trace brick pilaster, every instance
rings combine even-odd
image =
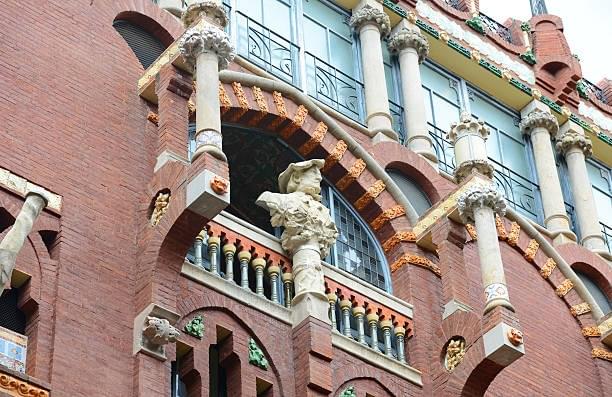
[[[328,396],[332,391],[332,371],[330,363],[332,359],[333,352],[331,338],[331,332],[330,325],[311,317],[308,317],[293,329],[294,360],[294,366],[296,385],[296,396]]]

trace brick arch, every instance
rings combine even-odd
[[[207,316],[218,317],[217,321],[221,320],[225,326],[230,326],[234,330],[238,330],[254,339],[267,358],[281,396],[288,395],[292,387],[291,383],[283,380],[291,378],[291,374],[282,359],[287,350],[279,349],[274,346],[265,344],[263,336],[269,333],[269,329],[255,317],[249,314],[245,306],[216,294],[198,294],[182,301],[178,307],[181,317],[176,326],[183,331],[184,326],[196,315],[202,315],[205,325],[206,334]],[[210,336],[206,337],[201,341],[185,335],[194,346],[205,344],[217,343]],[[286,338],[290,338],[289,333]]]
[[[564,258],[571,267],[588,275],[600,288],[608,297],[608,299],[612,299],[612,269],[600,256],[581,246],[576,244],[569,243],[556,247],[557,250]]]
[[[110,8],[109,12],[113,19],[125,19],[143,28],[161,40],[168,47],[185,30],[180,20],[165,10],[159,7],[150,0],[122,0],[120,1],[113,1],[101,6]]]

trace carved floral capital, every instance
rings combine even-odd
[[[369,23],[378,26],[382,37],[389,34],[391,27],[390,19],[384,12],[370,5],[365,5],[354,12],[350,19],[349,24],[353,29],[358,30],[364,25]]]
[[[505,214],[506,208],[506,202],[504,196],[492,186],[477,186],[470,187],[470,188],[460,195],[457,202],[459,212],[466,221],[474,221],[474,211],[479,208],[489,207],[502,218]]]
[[[450,131],[447,135],[447,137],[454,145],[459,137],[469,134],[474,135],[478,135],[485,140],[489,137],[490,131],[483,121],[477,119],[467,112],[462,112],[460,116],[460,121],[456,123],[452,123]]]
[[[520,128],[523,133],[528,134],[532,133],[533,129],[540,128],[545,128],[553,138],[557,134],[559,127],[557,119],[549,112],[542,111],[538,110],[535,110],[522,119],[520,123]]]
[[[224,29],[228,25],[229,20],[223,6],[214,0],[207,0],[203,1],[200,1],[190,5],[184,12],[181,17],[184,27],[188,28],[200,18],[206,18]]]
[[[402,50],[409,48],[414,48],[419,56],[419,63],[423,62],[428,55],[429,51],[429,44],[425,36],[420,31],[411,29],[403,28],[390,37],[387,44],[390,52],[394,53],[398,53]]]
[[[569,150],[573,148],[577,148],[581,150],[587,158],[592,155],[592,142],[589,138],[575,132],[567,132],[558,138],[555,146],[558,151],[564,154]]]
[[[189,29],[184,36],[180,39],[179,46],[181,54],[190,68],[195,69],[197,57],[201,54],[207,52],[214,53],[218,56],[219,68],[222,69],[226,68],[230,62],[234,59],[234,48],[229,39],[226,33],[222,30],[213,26],[206,26],[202,28],[194,27]]]
[[[494,167],[489,161],[481,159],[476,159],[472,160],[468,160],[463,162],[457,166],[454,172],[454,176],[459,183],[464,180],[475,171],[490,178],[493,178]]]

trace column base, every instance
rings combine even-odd
[[[323,322],[331,325],[331,321],[329,317],[329,303],[325,294],[321,292],[311,291],[302,291],[293,298],[291,303],[292,309],[292,323],[294,327],[300,324],[305,319],[309,317],[315,318]]]
[[[372,139],[374,144],[386,141],[392,141],[397,142],[399,141],[398,134],[390,128],[377,128],[371,130],[373,134],[373,138]]]
[[[600,251],[605,251],[607,252],[605,240],[603,238],[600,234],[593,234],[585,236],[581,239],[581,244],[586,248],[590,250],[595,252]]]
[[[510,301],[504,298],[498,298],[491,300],[486,303],[483,313],[485,314],[492,310],[494,308],[498,306],[501,306],[506,308],[512,311],[513,312],[515,312],[515,308],[513,306],[510,302]]]
[[[193,154],[191,160],[192,162],[203,153],[210,153],[214,157],[224,162],[228,161],[226,156],[222,150],[218,146],[212,145],[200,145]]]

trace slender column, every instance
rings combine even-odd
[[[219,70],[223,69],[234,59],[234,49],[229,38],[223,29],[227,23],[227,17],[221,4],[213,2],[207,2],[205,6],[200,4],[190,6],[183,17],[185,24],[192,24],[181,39],[179,43],[180,51],[187,65],[193,69],[196,82],[196,150],[192,157],[193,161],[202,153],[207,152],[221,160],[228,161],[222,150],[222,144],[220,106],[218,94],[219,78]],[[203,21],[198,21],[201,16]]]
[[[336,294],[334,292],[327,294],[328,302],[329,300],[330,310],[330,316],[332,332],[337,330],[336,307],[336,303],[338,298]]]
[[[207,230],[202,230],[198,235],[195,240],[194,245],[194,261],[195,265],[200,266],[202,266],[203,262],[202,253],[203,239],[207,236],[206,231]]]
[[[365,310],[363,307],[359,306],[354,306],[356,307],[353,307],[352,311],[357,323],[358,338],[357,338],[359,343],[366,344],[365,336],[364,321]]]
[[[263,297],[264,296],[263,279],[263,271],[266,265],[266,259],[259,257],[251,260],[251,265],[255,271],[256,283],[256,294]]]
[[[267,269],[268,274],[270,278],[271,290],[271,299],[274,303],[278,303],[279,302],[278,297],[278,280],[280,272],[280,268],[277,266],[269,266]]]
[[[477,185],[470,188],[458,197],[458,209],[464,221],[473,221],[478,235],[477,244],[481,269],[481,273],[485,295],[485,313],[498,306],[503,306],[513,311],[514,309],[510,302],[505,278],[501,253],[497,236],[497,231],[495,221],[495,214],[504,217],[506,205],[504,197],[491,185],[487,186]]]
[[[219,275],[218,268],[218,255],[217,255],[220,245],[220,237],[210,236],[208,239],[208,248],[210,264],[210,272],[215,275]]]
[[[558,133],[558,122],[547,107],[539,102],[533,101],[521,111],[522,120],[520,126],[522,131],[530,136],[534,152],[535,163],[539,181],[545,219],[545,225],[555,236],[554,240],[555,244],[559,244],[575,240],[575,236],[570,230],[569,219],[566,213],[562,192],[555,161],[551,140]]]
[[[461,112],[459,123],[453,123],[447,137],[454,145],[455,158],[457,166],[454,172],[454,176],[459,184],[474,172],[478,172],[492,179],[494,168],[488,160],[486,144],[486,141],[490,133],[489,129],[485,126],[483,121],[479,121],[466,112]]]
[[[340,303],[341,310],[343,318],[343,334],[344,336],[351,337],[350,313],[352,306],[352,302],[348,300],[342,300]]]
[[[289,272],[285,273],[283,273],[282,277],[284,286],[285,300],[285,307],[287,308],[291,308],[292,304],[293,292],[293,274]]]
[[[362,58],[362,67],[365,90],[366,116],[366,123],[371,131],[382,134],[396,141],[398,136],[392,129],[392,118],[390,114],[385,77],[381,43],[381,36],[386,36],[390,30],[390,18],[382,11],[382,4],[373,0],[362,0],[354,11],[350,21],[351,27],[359,33]],[[378,136],[374,138],[382,140],[383,136]]]
[[[404,107],[404,123],[406,127],[407,139],[406,144],[410,149],[423,156],[431,162],[436,164],[437,160],[427,126],[425,104],[419,66],[428,55],[429,47],[427,39],[415,26],[411,26],[405,19],[396,26],[388,42],[390,52],[398,55],[400,67],[401,85]]]
[[[381,323],[381,328],[383,332],[384,344],[384,354],[390,357],[392,356],[391,329],[393,327],[393,323],[389,320],[383,320]]]
[[[4,290],[5,286],[10,283],[12,272],[15,266],[16,259],[28,235],[31,231],[34,223],[47,204],[49,198],[42,192],[29,192],[26,197],[23,205],[12,226],[0,243],[0,264],[1,268],[0,277],[0,295]]]
[[[223,246],[223,251],[225,258],[225,279],[231,282],[234,282],[233,275],[233,263],[236,250],[236,246],[230,243]]]
[[[248,251],[240,251],[238,255],[239,260],[240,264],[241,286],[242,288],[249,289],[248,270],[248,265],[251,258],[251,253]]]
[[[394,328],[394,330],[396,338],[397,352],[398,360],[402,363],[406,363],[405,348],[405,336],[406,330],[403,326],[399,326]]]
[[[378,351],[378,328],[379,316],[375,313],[369,313],[366,317],[367,322],[370,329],[371,338],[371,342],[370,344],[371,348]]]
[[[567,166],[574,203],[578,222],[581,234],[581,244],[587,248],[594,251],[607,251],[604,239],[601,232],[597,210],[587,169],[585,158],[592,154],[592,143],[590,139],[584,135],[583,129],[576,123],[569,121],[561,126],[561,132],[556,144],[556,149],[564,155]]]

